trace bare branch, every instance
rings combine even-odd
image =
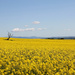
[[[7,40],[9,40],[12,36],[12,34],[8,32],[8,36]]]

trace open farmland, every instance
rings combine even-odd
[[[12,38],[9,40],[5,40],[5,38],[0,38],[0,75],[75,75],[75,40],[56,40],[54,39],[55,40],[45,39],[24,39]]]

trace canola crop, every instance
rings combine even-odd
[[[5,38],[0,38],[0,75],[75,75],[75,40],[56,40],[54,39],[55,40],[45,39],[24,39],[12,38],[9,40],[5,40]]]

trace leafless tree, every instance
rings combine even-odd
[[[9,40],[12,36],[12,34],[8,32],[8,36],[7,40]]]

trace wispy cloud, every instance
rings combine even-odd
[[[27,28],[25,29],[15,28],[11,31],[15,32],[19,32],[28,31],[34,31],[36,29],[34,28]]]
[[[25,31],[22,29],[18,28],[15,28],[11,31],[15,32],[13,31]]]
[[[36,29],[34,28],[26,28],[25,31],[34,31]]]
[[[26,27],[28,27],[28,25],[23,26]]]
[[[38,21],[35,21],[31,23],[35,24],[40,24],[40,22]]]
[[[71,31],[71,29],[63,29],[66,31]]]
[[[46,28],[37,28],[37,30],[46,30]]]

